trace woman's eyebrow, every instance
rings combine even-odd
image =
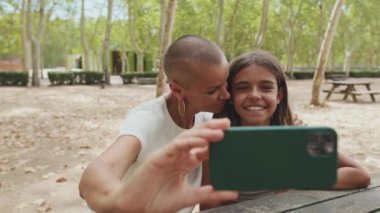
[[[208,87],[207,90],[211,90],[216,89],[224,85],[224,83],[219,85]]]

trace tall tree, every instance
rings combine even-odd
[[[129,25],[128,28],[129,32],[129,36],[131,40],[131,42],[133,49],[136,54],[137,58],[137,63],[136,70],[139,72],[143,72],[144,67],[143,64],[143,57],[144,57],[142,48],[139,45],[137,40],[136,25],[136,11],[137,7],[133,8],[132,3],[136,4],[136,1],[134,0],[128,0],[128,21]]]
[[[45,5],[45,1],[41,0],[39,3],[39,21],[37,35],[34,35],[32,30],[33,26],[32,19],[33,21],[32,12],[32,0],[28,0],[27,3],[27,20],[25,24],[26,24],[27,36],[28,36],[27,40],[31,41],[32,53],[32,86],[40,86],[39,76],[40,62],[40,57],[41,53],[40,48],[40,42],[44,32],[45,28],[45,8],[44,10]]]
[[[233,29],[235,25],[236,19],[238,12],[238,8],[239,10],[241,0],[236,0],[235,2],[234,0],[233,8],[228,24],[227,28],[224,31],[223,41],[223,45],[222,45],[224,48],[224,44],[229,42],[230,36]]]
[[[29,72],[29,71],[31,68],[32,55],[31,50],[31,41],[28,39],[30,38],[27,33],[27,19],[26,0],[22,0],[20,15],[21,15],[21,38],[23,46],[23,68],[24,70]]]
[[[287,43],[288,41],[287,48],[287,53],[286,72],[290,73],[291,77],[293,77],[293,63],[294,55],[296,51],[296,42],[300,33],[300,31],[298,35],[296,33],[296,25],[299,21],[299,16],[302,10],[302,6],[304,2],[304,0],[299,1],[297,5],[298,6],[294,6],[295,1],[291,0],[287,0],[288,8],[287,30],[288,34],[288,38]]]
[[[159,36],[158,34],[159,30],[159,4],[155,2],[147,1],[127,0],[128,8],[128,35],[130,39],[130,45],[134,53],[132,54],[136,54],[136,65],[134,60],[130,60],[131,64],[137,66],[133,66],[133,70],[138,72],[142,72],[150,67],[148,66],[154,63],[149,61],[151,55],[149,54],[155,55],[158,53],[159,45],[158,46]]]
[[[113,0],[108,0],[108,5],[107,16],[105,32],[103,42],[103,59],[104,63],[103,67],[104,71],[106,84],[110,85],[111,62],[110,64],[110,50],[109,45],[110,37],[112,26],[112,22],[113,4]]]
[[[325,32],[318,58],[317,65],[314,75],[313,81],[312,92],[311,105],[320,105],[319,97],[321,85],[324,78],[324,73],[327,60],[328,60],[332,44],[336,30],[339,20],[344,2],[344,0],[336,0],[334,7],[331,13],[330,19]]]
[[[170,44],[171,42],[172,32],[175,19],[176,4],[176,0],[168,0],[168,2],[165,1],[167,0],[161,0],[160,2],[161,6],[160,33],[160,52],[159,59],[160,59],[158,67],[159,72],[157,78],[156,96],[158,97],[164,94],[165,90],[166,82],[165,74],[163,66],[163,58],[165,51]]]
[[[216,36],[215,34],[216,39],[216,43],[220,46],[224,45],[223,44],[223,34],[224,16],[224,0],[218,0],[218,15],[216,25]]]
[[[262,9],[261,22],[259,31],[256,36],[254,47],[256,49],[261,49],[264,43],[265,38],[265,34],[269,17],[269,0],[263,0],[263,5]]]
[[[89,51],[87,43],[86,34],[85,14],[84,7],[85,9],[85,0],[81,0],[81,10],[80,27],[81,43],[83,54],[82,60],[84,67],[83,65],[83,70],[88,71],[89,71]]]

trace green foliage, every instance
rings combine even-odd
[[[89,84],[87,85],[93,84],[97,84],[101,82],[104,78],[104,73],[98,72],[85,71],[83,72],[84,76],[84,80],[85,84]]]
[[[349,75],[350,77],[359,78],[368,78],[375,77],[379,78],[380,76],[380,72],[366,71],[352,71],[354,72],[350,72]]]
[[[52,85],[59,85],[68,84],[72,85],[74,82],[74,73],[68,72],[48,72],[48,77],[51,84]]]
[[[134,82],[138,82],[138,79],[141,78],[156,78],[158,74],[157,72],[148,72],[138,73],[134,72],[136,73],[126,73],[120,74],[121,79],[122,77],[123,84],[133,83]]]
[[[19,28],[19,16],[17,13],[13,14],[0,13],[0,32],[1,30],[0,37],[0,59],[3,58],[15,58],[22,53],[22,47]]]
[[[104,73],[88,71],[85,71],[81,72],[48,72],[48,77],[51,84],[52,85],[62,85],[66,84],[70,85],[77,84],[85,84],[89,85],[96,84],[100,83],[104,78]]]
[[[26,72],[0,72],[0,85],[4,85],[21,86],[27,86],[28,82],[28,73]]]
[[[349,72],[349,77],[356,78],[379,78],[380,76],[380,72],[376,71],[353,71]],[[325,72],[325,78],[328,79],[342,79],[340,80],[346,79],[346,73],[345,73],[341,71],[328,71],[330,72]],[[297,71],[295,72],[294,73],[294,79],[312,79],[314,75],[314,72],[310,71]],[[289,73],[287,73],[286,74],[289,78]]]
[[[122,77],[123,84],[133,83],[133,81],[136,77],[137,73],[123,73],[121,74],[120,75],[121,79]]]
[[[316,65],[321,42],[335,1],[319,0],[271,0],[269,7],[269,17],[263,49],[269,50],[280,59],[281,63],[285,66],[288,58],[289,46],[290,21],[293,14],[297,14],[293,30],[295,38],[294,45],[293,67],[312,67]],[[377,0],[348,0],[345,4],[331,51],[331,55],[326,68],[332,70],[341,69],[346,58],[347,52],[351,53],[351,62],[353,69],[360,67],[366,70],[378,70],[380,62],[380,21],[380,5]],[[136,23],[136,45],[141,49],[145,56],[153,56],[145,62],[145,70],[152,70],[147,66],[157,59],[159,45],[160,19],[160,2],[155,0],[131,0],[131,6],[125,1],[115,2],[116,11],[109,45],[111,49],[130,53],[134,51],[133,44],[129,33],[130,27],[128,20],[134,19]],[[41,60],[44,67],[65,66],[68,54],[82,54],[80,35],[79,12],[80,1],[66,0],[57,2],[52,15],[47,22],[46,29],[41,48],[43,56]],[[224,41],[221,46],[229,59],[233,58],[242,53],[252,50],[260,25],[262,9],[262,0],[241,0],[239,1],[224,1]],[[218,0],[181,0],[177,2],[172,40],[186,34],[197,34],[212,40],[216,41],[216,24],[218,12]],[[8,0],[4,3],[9,6],[0,8],[0,28],[3,33],[0,34],[0,59],[6,59],[21,58],[23,50],[21,39],[20,4],[14,0]],[[102,53],[102,47],[105,28],[106,3],[101,4],[95,10],[86,8],[86,36],[91,55],[97,56],[91,62],[96,67],[100,67],[102,63],[99,59]],[[129,54],[129,68],[134,67],[133,55]],[[38,10],[37,5],[33,5],[32,16],[38,16]],[[33,23],[33,33],[38,23],[37,18]],[[52,1],[48,1],[47,10],[52,7]],[[133,11],[128,15],[128,6]],[[86,1],[87,8],[92,4]],[[86,82],[83,75],[81,82]]]
[[[73,21],[74,20],[68,20],[56,18],[56,19],[50,21],[48,29],[46,30],[46,34],[43,43],[42,53],[44,58],[44,67],[49,67],[64,66],[66,62],[67,55],[74,53],[78,53],[81,51],[80,46],[78,46],[80,39],[80,32]]]
[[[294,79],[312,79],[314,75],[314,72],[295,72],[293,73]]]
[[[144,73],[139,73],[138,72],[137,77],[148,78],[156,78],[158,73],[154,72],[142,72]]]

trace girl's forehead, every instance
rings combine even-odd
[[[233,81],[240,80],[259,79],[271,79],[275,80],[276,78],[276,77],[273,72],[266,68],[262,66],[258,66],[258,65],[253,64],[240,70],[234,77]]]

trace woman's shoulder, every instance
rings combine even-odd
[[[164,99],[161,97],[159,97],[157,98],[143,102],[135,106],[127,111],[127,116],[129,116],[135,114],[156,115],[158,111],[162,111],[163,107],[165,103]]]

